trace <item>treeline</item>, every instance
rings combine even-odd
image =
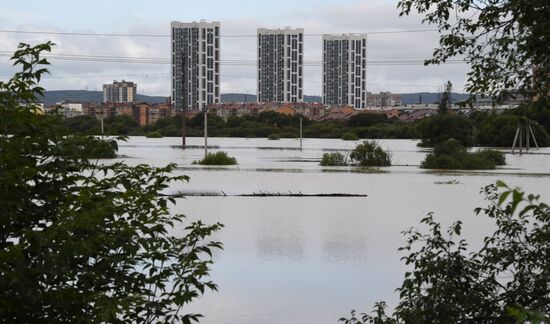
[[[389,120],[384,114],[358,114],[345,121],[314,121],[303,117],[303,136],[310,138],[342,138],[346,134],[353,134],[358,138],[389,138],[402,139],[417,138],[415,125],[399,121]],[[214,137],[267,137],[271,135],[277,135],[281,138],[298,138],[300,133],[300,118],[296,116],[290,116],[271,111],[261,113],[257,116],[230,117],[226,120],[214,115],[208,114],[208,135]],[[104,133],[110,135],[147,136],[159,134],[166,137],[181,137],[181,117],[172,117],[160,119],[154,124],[142,127],[130,116],[119,116],[104,119]],[[63,120],[65,126],[75,132],[93,135],[101,135],[101,126],[99,120],[89,116],[79,116]],[[202,136],[204,127],[204,114],[200,113],[186,122],[186,136]]]
[[[473,113],[469,116],[443,114],[424,119],[419,122],[417,126],[417,132],[420,139],[422,140],[421,145],[428,146],[434,146],[449,139],[454,139],[458,141],[464,146],[477,146],[510,147],[513,143],[516,132],[519,125],[525,126],[530,125],[539,146],[550,146],[550,107],[545,105],[540,104],[538,105],[524,106],[498,114],[493,112],[479,111]]]
[[[467,116],[458,114],[441,114],[426,118],[414,123],[388,119],[386,115],[373,113],[360,113],[346,120],[324,121],[314,121],[303,117],[303,136],[307,138],[340,138],[349,140],[362,139],[422,139],[421,145],[432,146],[452,138],[457,140],[464,146],[482,146],[509,147],[512,143],[519,123],[530,124],[540,146],[550,146],[550,107],[542,104],[525,106],[501,113],[478,111]],[[214,115],[208,115],[208,135],[214,137],[224,137],[295,138],[299,137],[300,118],[271,111],[261,113],[257,116],[230,117],[226,120]],[[108,135],[148,136],[153,137],[181,137],[181,117],[172,117],[160,119],[154,124],[141,127],[131,116],[119,116],[104,119],[104,132]],[[100,121],[86,115],[63,120],[64,125],[73,132],[91,135],[99,135],[101,131]],[[187,121],[187,136],[203,136],[204,117],[202,113]]]

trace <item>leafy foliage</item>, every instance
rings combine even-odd
[[[226,152],[222,151],[217,151],[219,152],[212,153],[208,153],[202,160],[198,161],[194,161],[193,164],[210,165],[233,165],[237,164],[237,160],[233,157],[230,157]]]
[[[161,133],[158,131],[154,131],[146,133],[146,137],[149,138],[161,138],[163,137]]]
[[[399,250],[409,253],[402,260],[414,270],[406,273],[402,286],[398,289],[400,301],[391,317],[379,312],[373,316],[365,314],[359,320],[353,312],[351,319],[340,319],[346,323],[521,323],[525,322],[538,323],[548,322],[550,317],[550,207],[545,203],[539,202],[540,196],[526,193],[517,188],[510,188],[500,181],[496,184],[485,187],[483,191],[489,202],[489,207],[475,209],[476,214],[484,214],[495,222],[496,230],[491,236],[485,237],[483,246],[477,251],[470,251],[468,244],[461,236],[463,222],[457,221],[445,232],[430,212],[421,222],[430,228],[427,234],[412,228],[405,232],[406,245]]]
[[[450,108],[451,100],[452,88],[452,84],[449,80],[445,86],[445,90],[442,94],[441,98],[438,104],[438,113],[441,114],[446,114],[449,112]]]
[[[389,154],[383,150],[379,144],[375,141],[371,140],[372,141],[365,141],[361,144],[357,145],[355,149],[351,152],[350,157],[351,161],[354,161],[357,165],[369,167],[374,166],[391,166],[391,158]]]
[[[344,133],[341,137],[342,140],[347,140],[354,141],[359,139],[359,137],[354,133],[353,133],[347,132],[349,133]]]
[[[40,57],[41,52],[51,50],[50,42],[32,47],[22,43],[12,59],[23,68],[9,81],[0,83],[0,323],[129,322],[188,322],[199,320],[201,314],[185,314],[183,307],[209,289],[216,290],[216,285],[208,279],[213,252],[221,248],[221,243],[205,241],[221,228],[222,224],[206,225],[199,221],[190,223],[181,215],[171,215],[169,209],[174,199],[160,194],[173,182],[187,181],[187,176],[170,176],[175,165],[158,168],[142,165],[130,167],[122,163],[98,164],[89,158],[107,149],[115,150],[114,142],[102,142],[91,137],[66,134],[58,119],[37,115],[35,109],[36,96],[45,91],[37,85],[46,70],[47,61]]]
[[[500,147],[511,147],[519,124],[521,122],[525,124],[529,123],[537,140],[537,144],[540,146],[546,146],[550,145],[550,137],[544,128],[534,122],[518,116],[510,114],[504,114],[500,115],[491,115],[486,117],[479,128],[478,141],[480,145]],[[534,143],[531,142],[531,146],[534,147]]]
[[[398,7],[401,11],[400,15],[407,15],[415,11],[425,16],[423,22],[437,26],[440,33],[439,47],[434,50],[433,57],[424,63],[429,64],[441,64],[454,57],[462,58],[471,65],[466,86],[466,92],[474,94],[486,94],[503,99],[513,90],[518,89],[528,98],[534,96],[547,97],[550,92],[550,56],[548,55],[550,22],[547,20],[550,15],[550,3],[545,0],[466,0],[446,1],[424,0],[400,0]]]
[[[324,153],[321,160],[320,165],[323,166],[344,166],[348,165],[347,156],[345,156],[341,153],[339,152],[332,152],[330,153]]]
[[[432,169],[462,169],[466,170],[487,169],[493,169],[498,165],[505,165],[505,157],[502,152],[494,150],[483,150],[475,152],[469,152],[457,141],[453,139],[450,139],[436,145],[433,152],[427,155],[425,159],[421,164],[421,168]]]
[[[417,129],[423,146],[433,146],[452,138],[459,141],[463,146],[471,146],[475,144],[474,125],[472,121],[465,117],[458,115],[440,114],[428,118],[424,118],[418,125]]]

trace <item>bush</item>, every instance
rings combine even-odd
[[[421,164],[421,168],[430,169],[451,169],[474,170],[494,169],[498,165],[503,165],[505,162],[505,158],[502,152],[494,150],[487,150],[476,152],[467,152],[466,148],[461,145],[461,143],[453,139],[448,140],[436,145],[433,152],[427,155],[425,159]]]
[[[210,165],[233,165],[237,164],[236,158],[228,156],[226,152],[222,151],[218,152],[212,153],[208,153],[202,160],[198,161],[194,161],[193,164]]]
[[[496,150],[489,149],[485,149],[485,150],[478,151],[476,154],[481,157],[488,160],[493,162],[497,165],[501,166],[506,164],[506,159],[504,153],[501,152]]]
[[[146,137],[149,138],[161,138],[164,136],[158,131],[154,131],[146,133]]]
[[[347,132],[348,133],[344,133],[341,137],[342,140],[350,140],[354,141],[359,139],[359,138],[355,133]]]
[[[347,160],[347,159],[342,153],[338,152],[334,152],[332,153],[324,153],[321,160],[320,165],[323,166],[344,166],[348,165]]]
[[[383,150],[377,142],[372,140],[370,141],[365,141],[361,144],[357,145],[357,147],[351,152],[350,157],[351,161],[355,161],[355,164],[361,166],[391,166],[391,158],[389,154]]]
[[[208,241],[209,237],[221,228],[220,224],[209,226],[199,221],[189,222],[183,215],[170,213],[175,200],[164,193],[171,184],[187,180],[185,175],[172,175],[176,164],[158,168],[146,165],[130,166],[123,163],[97,163],[87,158],[99,152],[114,149],[116,142],[66,134],[60,122],[35,113],[32,107],[36,102],[36,95],[45,93],[37,83],[47,70],[42,67],[48,62],[39,55],[41,51],[50,51],[51,42],[33,47],[21,43],[12,60],[24,68],[7,82],[0,83],[0,322],[5,323],[165,323],[170,322],[189,323],[202,315],[186,313],[187,305],[208,290],[216,290],[216,286],[209,278],[213,251],[221,248],[221,243]],[[8,124],[19,130],[18,134],[6,132]]]
[[[276,133],[271,133],[273,134],[269,134],[268,138],[267,136],[268,140],[278,140],[280,139],[280,135]]]
[[[478,141],[480,145],[498,147],[511,147],[515,136],[518,125],[521,122],[530,122],[534,134],[537,140],[538,146],[548,146],[550,143],[550,137],[544,128],[536,123],[515,115],[505,114],[501,115],[491,115],[485,118],[482,123],[479,130]],[[535,146],[531,139],[531,147]],[[525,146],[525,136],[522,140]]]
[[[281,133],[281,138],[298,138],[298,135],[294,134],[296,133],[290,132],[285,132]]]
[[[60,142],[63,151],[65,156],[79,156],[86,159],[103,159],[114,158],[117,156],[118,146],[116,140],[105,140],[90,136],[81,136],[77,135],[73,136],[64,137]]]
[[[424,146],[434,146],[451,138],[459,141],[464,146],[471,146],[475,144],[474,129],[473,122],[464,116],[444,114],[446,115],[438,115],[423,119],[418,125],[417,130],[422,142],[420,143]]]

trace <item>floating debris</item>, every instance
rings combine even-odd
[[[452,184],[456,185],[457,184],[461,184],[461,182],[455,179],[451,179],[453,180],[443,181],[435,181],[434,184]]]
[[[291,191],[285,192],[266,192],[262,191],[245,194],[227,194],[223,191],[219,192],[178,192],[174,194],[167,194],[164,196],[169,196],[177,198],[182,197],[367,197],[367,194],[341,193],[312,193],[292,192]]]

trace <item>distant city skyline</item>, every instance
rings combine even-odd
[[[220,56],[221,94],[234,92],[257,94],[256,28],[276,29],[291,26],[304,28],[304,95],[322,95],[322,34],[365,33],[384,31],[427,30],[433,27],[421,24],[418,16],[399,18],[395,1],[304,1],[298,2],[284,1],[259,3],[241,0],[231,2],[215,1],[193,4],[191,11],[188,4],[174,1],[166,1],[153,6],[146,2],[133,2],[129,10],[122,10],[125,1],[118,2],[108,11],[101,11],[108,2],[78,3],[63,1],[56,2],[56,6],[38,1],[30,1],[23,3],[5,3],[0,14],[0,79],[4,80],[14,71],[6,54],[16,49],[18,42],[36,43],[47,40],[55,41],[54,54],[87,55],[170,59],[170,21],[183,21],[220,21],[222,26]],[[439,39],[437,32],[369,34],[368,50],[369,56],[367,87],[368,92],[390,91],[397,92],[437,91],[447,79],[452,81],[457,92],[461,92],[467,69],[465,63],[425,67],[420,62],[430,56]],[[169,96],[171,89],[170,64],[120,63],[113,63],[52,59],[51,77],[44,79],[43,85],[49,90],[72,89],[101,89],[102,85],[115,79],[130,79],[139,84],[138,94]],[[124,37],[28,34],[7,32],[6,31],[35,31],[168,35],[168,37]]]

